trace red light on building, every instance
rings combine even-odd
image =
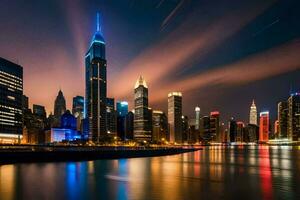
[[[210,116],[216,116],[220,115],[219,111],[214,111],[210,113]]]
[[[269,139],[270,126],[269,113],[268,111],[264,112],[261,112],[260,114],[260,118],[259,135],[259,141],[262,142],[267,142]]]

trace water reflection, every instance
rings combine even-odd
[[[257,199],[300,199],[299,193],[300,171],[300,149],[290,147],[247,147],[239,146],[237,147],[209,147],[201,151],[171,156],[147,158],[141,158],[79,162],[55,163],[26,164],[6,165],[0,166],[0,199],[108,199],[214,199],[234,199],[238,198]]]

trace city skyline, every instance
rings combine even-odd
[[[8,33],[18,27],[25,33],[21,35],[18,31],[0,38],[2,45],[0,49],[1,56],[17,61],[24,67],[24,94],[28,96],[31,104],[45,105],[48,113],[53,107],[55,97],[60,87],[66,96],[67,108],[71,110],[72,97],[79,95],[84,96],[84,70],[83,57],[95,28],[95,11],[101,11],[101,17],[105,27],[103,31],[108,44],[107,50],[108,70],[108,96],[112,96],[117,100],[125,100],[129,102],[129,107],[133,109],[133,99],[132,88],[137,77],[142,73],[149,85],[149,102],[151,107],[166,111],[167,105],[167,93],[173,91],[183,91],[183,102],[183,115],[194,116],[194,108],[199,105],[202,114],[208,115],[212,110],[220,110],[222,120],[227,120],[232,116],[239,120],[247,121],[249,113],[248,107],[252,99],[256,100],[258,111],[269,110],[271,119],[275,119],[277,103],[287,98],[292,84],[292,90],[296,90],[300,84],[296,78],[299,74],[299,64],[294,55],[299,55],[299,25],[294,22],[299,14],[292,10],[300,6],[294,1],[267,1],[263,5],[256,2],[237,3],[236,7],[244,10],[249,7],[256,10],[252,13],[247,13],[238,21],[234,18],[237,13],[227,14],[232,7],[220,1],[220,7],[214,8],[207,2],[203,5],[193,1],[179,5],[177,1],[158,3],[161,1],[140,5],[126,1],[119,5],[113,1],[111,3],[90,1],[90,5],[84,5],[81,12],[77,12],[80,6],[67,1],[58,4],[64,6],[69,5],[66,17],[60,12],[61,7],[55,9],[62,22],[57,17],[53,18],[53,7],[59,2],[53,1],[36,4],[36,7],[25,6],[16,19],[10,22],[6,11],[2,12],[3,23]],[[204,25],[194,20],[195,16],[204,17],[191,8],[194,7],[210,10],[219,10],[224,19],[220,20],[219,16],[213,12],[206,19],[208,24]],[[170,50],[180,60],[170,61],[173,56],[168,53],[164,56],[165,60],[161,60],[158,49],[164,44],[163,52]],[[198,25],[201,30],[185,31],[178,44],[174,43],[179,34],[192,25]],[[113,11],[119,10],[123,5],[131,8],[132,14],[122,12],[113,16]],[[224,30],[223,23],[231,28],[221,39],[215,30]],[[63,38],[57,34],[61,33],[65,38],[70,31],[77,37],[57,44]],[[51,13],[47,12],[38,18],[33,17],[38,14],[37,9],[44,10],[49,4]],[[14,3],[7,2],[8,10],[19,10],[22,3],[14,7]],[[173,50],[177,45],[188,51],[186,56],[177,51]],[[39,44],[33,50],[32,55],[25,51],[32,44]],[[249,70],[247,76],[238,76],[243,69],[254,68]],[[144,8],[149,16],[141,16],[140,20],[136,19]],[[271,66],[265,64],[264,57],[272,58]],[[22,20],[18,19],[30,10],[32,14]],[[116,91],[116,87],[122,85],[122,91],[128,91],[123,94]],[[126,27],[127,34],[115,35]],[[283,29],[285,20],[289,22],[289,29]],[[222,54],[215,59],[211,59],[217,51]],[[44,37],[54,43],[46,48],[47,42]],[[36,38],[31,37],[29,29],[38,32],[33,34]],[[286,9],[295,15],[285,16]],[[195,46],[191,45],[187,38],[192,38]],[[207,44],[200,39],[212,39]],[[61,28],[64,22],[70,29]],[[272,57],[283,58],[281,63]],[[178,79],[178,84],[174,85],[172,79]],[[187,63],[181,67],[176,66],[182,62]],[[38,24],[42,26],[39,31],[35,28]],[[234,55],[236,50],[240,50],[240,55]],[[24,20],[30,20],[24,28]],[[50,58],[46,58],[43,52],[48,53]],[[124,85],[123,77],[129,78]],[[52,77],[43,81],[45,75]],[[148,65],[153,65],[156,70],[152,70]],[[146,30],[135,30],[139,26]],[[72,45],[73,51],[66,52]],[[138,35],[144,32],[149,36]],[[274,34],[278,36],[265,39]],[[238,27],[232,27],[233,21]],[[9,47],[8,42],[16,47]],[[155,73],[160,73],[156,80]],[[162,89],[157,87],[163,83]],[[161,14],[155,15],[155,10]],[[75,25],[74,20],[80,20]],[[155,59],[149,61],[149,56]],[[208,51],[201,55],[203,50]],[[175,7],[180,6],[176,12]],[[201,37],[195,37],[198,33]],[[269,70],[272,66],[275,70]],[[209,102],[206,95],[211,99]],[[80,32],[82,26],[84,31]],[[133,35],[134,30],[138,32]],[[240,95],[235,99],[231,98]],[[16,42],[12,42],[14,37]]]

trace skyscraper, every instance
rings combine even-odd
[[[123,116],[125,117],[127,115],[128,111],[128,102],[124,101],[118,101],[116,104],[118,116]]]
[[[77,97],[73,97],[72,113],[76,118],[80,117],[78,118],[83,119],[84,111],[84,97],[82,96],[75,96]]]
[[[240,142],[238,143],[244,142],[244,123],[240,121],[238,121],[237,124],[237,129],[236,142]]]
[[[278,121],[279,125],[278,130],[279,138],[287,138],[288,116],[288,103],[285,101],[278,103]]]
[[[221,142],[220,129],[219,125],[220,119],[220,115],[219,111],[215,111],[210,113],[210,134],[212,141],[217,142]]]
[[[250,113],[249,124],[252,124],[257,125],[257,109],[254,101],[253,99],[252,104],[250,108]]]
[[[11,143],[15,143],[19,142],[22,136],[22,106],[23,84],[23,69],[21,66],[4,59],[0,57],[0,143],[8,142]]]
[[[196,116],[195,121],[195,130],[199,130],[200,128],[200,107],[196,106],[198,107],[195,107],[195,118]]]
[[[43,119],[46,120],[46,111],[44,106],[40,105],[33,104],[33,114],[34,114]]]
[[[114,98],[107,98],[106,107],[107,108],[106,111],[107,129],[107,133],[111,136],[115,136],[117,132],[117,113],[115,107],[115,103]]]
[[[134,118],[134,139],[138,140],[139,141],[144,141],[142,140],[150,141],[151,139],[151,130],[152,126],[150,125],[148,101],[148,88],[146,82],[142,76],[140,76],[135,85],[134,91],[135,97],[134,105],[135,109]]]
[[[117,109],[117,133],[119,137],[123,140],[127,139],[126,138],[126,116],[128,112],[128,102],[124,101],[118,101],[116,105]]]
[[[157,141],[156,142],[163,140],[161,139],[166,140],[168,135],[167,133],[168,131],[167,117],[166,117],[165,113],[159,110],[154,110],[152,116],[153,120],[153,141]]]
[[[259,134],[259,141],[262,142],[267,142],[269,140],[270,128],[270,123],[269,112],[267,111],[263,111],[265,112],[260,112],[260,117]]]
[[[183,115],[182,118],[182,142],[188,142],[189,134],[189,121],[188,117]]]
[[[292,93],[288,100],[288,128],[287,137],[292,141],[298,141],[300,138],[300,93],[294,93],[293,95]]]
[[[61,115],[65,113],[66,109],[66,102],[62,91],[60,89],[58,93],[58,94],[55,100],[54,107],[54,116],[57,120],[61,121],[60,120]]]
[[[107,88],[107,65],[105,53],[105,43],[101,29],[100,24],[99,14],[97,14],[97,29],[92,39],[91,43],[87,52],[85,56],[85,70],[86,92],[86,97],[85,106],[86,118],[88,118],[89,135],[89,139],[95,142],[99,142],[99,139],[107,135],[106,118],[106,110]]]
[[[229,122],[229,134],[230,142],[236,142],[237,132],[237,123],[232,117]]]
[[[182,118],[181,120],[182,114],[182,96],[181,92],[172,92],[168,94],[168,119],[170,135],[170,142],[173,143],[181,143],[183,142],[182,127]]]
[[[77,123],[77,130],[79,131],[83,131],[83,127],[84,111],[84,97],[82,96],[75,96],[77,97],[73,97],[72,113],[76,119]]]

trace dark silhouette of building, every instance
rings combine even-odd
[[[125,119],[126,121],[125,134],[125,138],[129,140],[132,140],[134,137],[134,113],[130,111],[131,112],[128,112]]]
[[[143,77],[141,76],[140,76],[135,85],[134,92],[134,104],[135,110],[134,108],[135,113],[134,114],[134,139],[138,141],[151,141],[151,131],[152,127],[150,123],[150,119],[148,103],[148,88],[146,83]]]
[[[107,107],[106,111],[107,127],[107,131],[109,136],[116,136],[117,134],[117,113],[115,107],[115,103],[114,98],[107,98],[106,107]]]
[[[0,119],[0,143],[6,142],[15,143],[19,143],[22,136],[23,124],[22,126],[23,120],[22,111],[23,105],[22,107],[23,100],[22,102],[23,92],[23,68],[19,65],[4,59],[0,57]]]
[[[189,130],[189,120],[187,116],[182,116],[182,142],[188,142]]]
[[[41,105],[33,104],[33,114],[37,115],[39,117],[44,120],[46,120],[46,115],[47,117],[45,107]]]
[[[54,112],[55,124],[54,122],[53,126],[58,127],[60,126],[60,121],[61,115],[63,115],[65,113],[66,109],[66,103],[65,98],[62,91],[60,89],[58,93],[58,94],[55,100],[54,107]]]
[[[105,52],[105,42],[100,25],[99,18],[99,14],[97,14],[97,29],[92,39],[91,43],[87,52],[85,56],[85,70],[86,92],[86,98],[85,104],[86,116],[84,116],[88,119],[89,135],[89,140],[95,142],[99,142],[101,138],[107,137],[106,111],[107,89],[107,64]]]
[[[237,123],[232,117],[229,122],[229,134],[230,142],[236,142],[237,132]]]
[[[210,127],[210,117],[208,116],[203,116],[201,119],[200,134],[202,138],[203,141],[206,142],[210,141],[211,140]]]
[[[120,139],[121,137],[121,140],[126,140],[126,118],[128,111],[128,103],[124,101],[119,101],[116,103],[117,111],[117,134]]]

